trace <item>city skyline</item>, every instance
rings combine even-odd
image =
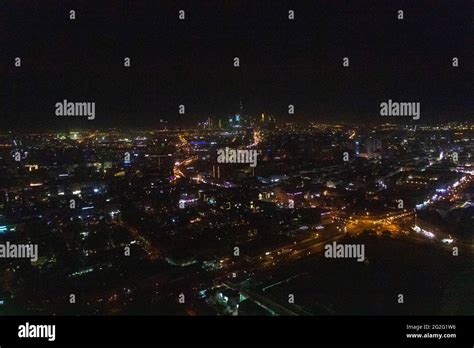
[[[469,285],[461,285],[470,262],[469,252],[472,247],[473,185],[472,140],[474,126],[465,122],[431,126],[338,124],[289,125],[265,116],[250,119],[238,114],[219,126],[197,125],[190,129],[92,130],[51,133],[1,135],[0,242],[0,256],[7,265],[18,265],[15,273],[10,266],[3,269],[2,295],[6,313],[109,314],[251,315],[404,314],[411,311],[426,314],[465,313],[469,308],[462,298]],[[374,296],[381,291],[385,296],[374,302],[370,296],[333,292],[334,287],[346,287],[353,277],[373,279],[359,285]],[[424,269],[423,273],[444,290],[426,298],[423,284],[414,262]],[[15,258],[24,249],[32,242],[36,249],[31,265]],[[40,294],[34,292],[45,277],[59,277],[63,281],[41,286]],[[392,293],[395,289],[409,297],[402,307]],[[96,277],[105,283],[100,289],[94,286]],[[453,270],[446,274],[440,271],[441,265]],[[406,261],[408,254],[422,255]],[[314,287],[317,278],[325,281]],[[296,295],[299,306],[292,305]]]

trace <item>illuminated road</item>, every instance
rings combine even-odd
[[[345,233],[338,231],[333,231],[330,236],[321,236],[321,231],[317,231],[320,235],[304,239],[300,241],[296,241],[292,243],[253,257],[239,257],[240,261],[236,262],[231,258],[226,259],[222,266],[225,273],[220,277],[216,278],[215,283],[219,283],[226,279],[231,279],[240,276],[246,276],[256,271],[263,269],[270,268],[284,262],[290,262],[295,261],[307,256],[320,252],[324,249],[324,245],[331,243],[343,237]]]
[[[287,315],[291,316],[304,315],[310,315],[310,313],[304,311],[290,304],[286,304],[283,306],[275,302],[267,297],[252,289],[250,289],[240,284],[233,284],[226,281],[225,285],[230,288],[239,292],[259,305],[264,308],[269,312],[274,315]]]
[[[132,238],[137,241],[137,243],[147,254],[148,259],[151,261],[157,260],[157,259],[161,258],[161,253],[158,247],[153,244],[153,242],[146,238],[140,233],[138,229],[122,221],[115,221],[114,223],[119,226],[126,229],[129,233]]]

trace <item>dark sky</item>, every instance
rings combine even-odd
[[[20,0],[0,2],[0,132],[12,128],[26,129],[82,126],[101,127],[136,127],[156,125],[160,118],[178,123],[208,116],[222,116],[236,111],[241,97],[245,111],[250,114],[271,113],[281,119],[379,122],[379,103],[387,99],[421,102],[421,121],[428,122],[472,119],[474,102],[472,81],[473,1],[440,1],[286,1],[276,0],[230,1],[74,1]],[[96,121],[55,117],[55,103],[64,99],[71,101],[94,101],[96,105]],[[295,104],[296,116],[289,118],[286,105]],[[186,21],[178,21],[178,9],[186,10]],[[186,104],[186,116],[178,115],[178,104]],[[123,57],[131,57],[132,68],[123,67]],[[344,56],[350,57],[350,69],[341,67]],[[450,64],[453,56],[459,57],[460,66],[456,69]],[[14,57],[22,57],[22,68],[14,68]],[[404,9],[405,20],[397,20],[397,9]],[[232,67],[235,55],[242,61],[239,69]],[[295,9],[296,20],[287,19],[289,9]],[[76,10],[76,21],[69,20],[69,9]]]

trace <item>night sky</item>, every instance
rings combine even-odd
[[[471,120],[474,108],[472,79],[473,17],[473,1],[262,1],[64,1],[29,0],[25,1],[1,1],[0,9],[0,132],[10,129],[36,129],[74,127],[141,127],[156,126],[161,118],[180,125],[210,116],[221,117],[238,111],[240,98],[244,105],[244,114],[270,113],[280,120],[315,121],[355,121],[374,122],[387,121],[379,116],[379,103],[388,100],[421,102],[421,122]],[[63,100],[96,102],[96,120],[55,117],[55,103]],[[291,117],[287,113],[288,104],[295,104],[296,115]],[[350,57],[350,68],[342,68],[342,57]],[[22,57],[22,68],[14,68],[14,57]],[[186,20],[180,21],[177,14],[180,9],[186,10]],[[131,68],[123,67],[123,57],[131,57]],[[186,105],[186,115],[178,115],[178,104]],[[404,9],[405,20],[397,20],[397,9]],[[240,57],[241,68],[233,68],[234,56]],[[459,68],[452,68],[452,57],[459,57]],[[76,10],[76,20],[69,20],[69,9]],[[289,9],[295,10],[295,21],[288,20]]]

